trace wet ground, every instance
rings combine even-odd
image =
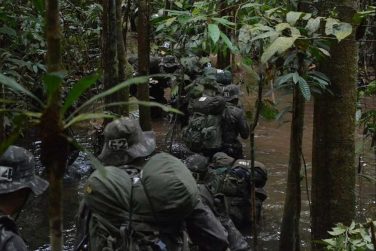
[[[267,122],[261,119],[256,132],[256,159],[264,163],[268,170],[268,180],[266,188],[269,197],[264,204],[262,221],[259,227],[259,240],[260,250],[278,250],[279,231],[283,210],[287,172],[289,145],[290,123]],[[77,211],[79,198],[90,166],[85,156],[81,154],[74,164],[70,167],[64,181],[64,236],[65,250],[72,250],[75,229],[74,224],[74,217]],[[22,234],[30,246],[30,250],[48,250],[48,231],[47,208],[47,198],[45,196],[32,202],[21,215],[20,225]],[[358,181],[358,218],[363,221],[365,217],[376,217],[375,209],[376,205],[375,201],[376,193],[375,186],[362,179]],[[310,236],[309,219],[309,205],[306,192],[306,185],[303,181],[302,186],[303,193],[301,224],[302,250],[310,250],[309,243]],[[307,164],[308,177],[310,177],[311,146],[313,109],[312,104],[308,103],[306,107],[306,112],[304,134],[304,154]],[[365,155],[366,164],[364,172],[375,175],[375,165],[372,154],[365,148],[359,152]],[[169,124],[165,121],[154,123],[153,127],[157,134],[159,145],[165,138]],[[82,132],[79,137],[80,141],[90,149],[90,138]],[[29,147],[38,156],[38,142]],[[288,97],[280,106],[284,107],[289,105]],[[246,148],[246,154],[250,149]],[[285,120],[289,120],[288,115]]]

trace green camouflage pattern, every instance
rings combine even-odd
[[[127,118],[120,118],[109,123],[105,128],[104,132],[105,142],[101,154],[97,157],[106,165],[112,165],[117,166],[126,164],[136,158],[149,156],[154,151],[156,147],[154,132],[151,131],[143,132],[139,124],[138,120]]]
[[[27,251],[27,247],[22,239],[19,235],[18,229],[13,219],[8,216],[1,216],[0,214],[0,250],[3,251]]]
[[[48,186],[48,182],[35,175],[35,161],[33,156],[30,152],[25,149],[21,147],[15,146],[10,146],[0,158],[0,194],[4,194],[14,192],[24,188],[29,188],[35,195],[39,195],[45,191]]]
[[[199,152],[203,150],[210,150],[219,149],[222,144],[221,115],[207,115],[200,113],[194,113],[190,118],[188,124],[182,131],[182,138],[184,142],[189,148],[191,150],[195,152]]]

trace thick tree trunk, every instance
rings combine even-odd
[[[62,224],[62,179],[66,165],[68,150],[68,143],[64,134],[60,110],[60,85],[50,97],[46,108],[41,117],[40,127],[42,143],[41,148],[41,159],[43,164],[47,169],[50,184],[49,193],[49,217],[50,237],[51,249],[54,251],[59,251],[63,249]],[[46,2],[46,17],[47,53],[47,60],[48,72],[54,72],[61,71],[61,48],[60,43],[61,35],[58,0],[50,0]]]
[[[300,92],[299,87],[295,85],[293,92],[293,109],[290,140],[290,151],[288,171],[288,175],[283,217],[282,221],[279,248],[280,251],[290,250],[291,251],[296,251],[300,250],[300,243],[299,226],[301,206],[301,194],[300,179],[302,144],[304,120],[304,106],[305,102],[304,98]]]
[[[124,42],[123,29],[123,18],[121,6],[122,2],[122,0],[116,0],[116,10],[117,22],[116,26],[117,36],[117,46],[118,68],[118,81],[121,82],[125,81],[128,77],[126,72],[127,62],[125,46]],[[120,90],[121,100],[118,101],[125,101],[125,102],[129,100],[129,88],[127,88],[121,91]],[[127,116],[129,113],[129,107],[130,106],[126,105],[125,106],[121,106],[121,114]]]
[[[138,69],[140,75],[149,75],[150,53],[150,42],[149,33],[150,29],[149,18],[149,0],[139,0],[139,7],[138,26],[137,24],[138,32]],[[152,129],[151,122],[151,118],[150,107],[141,106],[139,107],[140,115],[140,125],[144,131],[148,131]],[[147,81],[146,83],[138,85],[137,92],[137,96],[139,100],[144,101],[149,101],[149,85]]]
[[[103,14],[107,20],[107,33],[104,34],[106,40],[105,44],[106,48],[103,49],[106,50],[106,58],[104,68],[104,73],[106,82],[104,83],[105,89],[111,88],[119,83],[118,61],[117,46],[117,25],[116,4],[116,0],[105,0],[104,5],[108,4],[107,8],[107,12],[105,12],[105,7]],[[118,102],[122,101],[122,92],[117,92],[105,98],[105,103],[108,104],[114,102]],[[114,106],[108,109],[113,113],[121,115],[121,107],[117,106]]]
[[[315,98],[312,164],[312,241],[323,239],[329,236],[327,232],[338,222],[349,224],[355,215],[355,151],[354,142],[356,99],[357,65],[357,46],[353,35],[331,47],[331,58],[319,67],[331,80],[330,89],[334,94],[323,94]],[[321,1],[320,9],[323,13],[336,7],[340,19],[346,22],[350,22],[355,11],[355,1],[349,1],[332,0],[330,1]],[[314,245],[314,250],[323,250],[322,246]]]

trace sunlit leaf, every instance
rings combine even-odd
[[[262,55],[261,60],[261,62],[265,64],[268,60],[276,54],[281,54],[287,50],[292,47],[295,41],[298,37],[279,37],[275,40],[274,40],[272,44],[266,49]]]
[[[299,19],[302,15],[304,13],[300,12],[297,12],[291,11],[289,12],[288,12],[286,16],[286,20],[290,25],[294,26]]]
[[[220,30],[217,24],[209,24],[208,27],[208,33],[210,37],[214,43],[217,43],[220,37]]]
[[[305,28],[307,29],[309,34],[313,34],[314,33],[320,28],[320,24],[322,17],[315,17],[317,18],[309,19]]]

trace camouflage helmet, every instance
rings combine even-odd
[[[224,87],[223,91],[223,95],[226,101],[231,101],[240,97],[241,93],[240,88],[239,86],[234,84],[230,84],[230,85]]]
[[[97,157],[106,165],[113,165],[117,166],[126,164],[133,159],[148,156],[155,150],[156,146],[154,131],[143,132],[139,124],[139,121],[135,119],[125,118],[121,118],[111,122],[105,127],[104,132],[105,142],[101,154]]]
[[[216,167],[221,167],[232,166],[235,161],[236,160],[225,153],[223,152],[217,152],[217,153],[213,155],[212,160],[213,165]]]
[[[28,188],[36,195],[40,195],[46,190],[48,186],[48,182],[41,178],[35,175],[35,161],[33,156],[30,152],[25,149],[21,147],[15,146],[9,146],[9,147],[1,157],[0,155],[0,194],[4,194],[11,193],[17,191],[21,189]]]
[[[183,162],[188,168],[191,172],[200,173],[204,173],[208,171],[208,158],[202,155],[198,154],[193,154],[185,159]]]

